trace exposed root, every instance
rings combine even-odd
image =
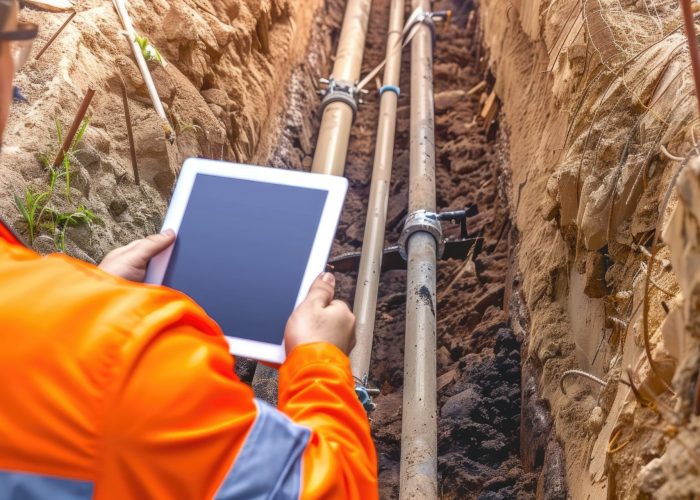
[[[621,450],[630,443],[631,440],[627,440],[623,442],[618,445],[617,443],[622,433],[624,426],[620,424],[613,432],[607,446],[607,454],[613,454]]]
[[[560,386],[561,390],[564,395],[568,395],[566,391],[564,382],[568,377],[573,376],[580,376],[598,384],[604,388],[607,386],[607,382],[591,374],[581,370],[573,369],[572,370],[568,370],[562,374],[560,381]]]

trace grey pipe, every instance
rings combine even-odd
[[[400,499],[418,498],[426,500],[437,499],[437,413],[436,390],[436,263],[437,243],[432,234],[418,231],[408,239],[408,261],[403,401],[400,476]],[[411,77],[411,127],[409,213],[421,210],[436,212],[433,75],[433,41],[431,28],[422,23],[412,42]],[[429,0],[413,0],[413,9],[421,7],[427,12],[430,8]]]

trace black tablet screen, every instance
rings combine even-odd
[[[164,279],[163,284],[186,293],[202,306],[228,336],[276,344],[282,343],[286,321],[293,310],[315,238],[327,197],[327,191],[197,174]]]

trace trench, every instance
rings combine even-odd
[[[484,238],[482,250],[465,261],[445,260],[438,265],[437,346],[439,497],[447,499],[486,498],[534,498],[550,436],[551,420],[534,387],[527,392],[525,418],[543,424],[525,435],[521,443],[521,351],[528,327],[525,318],[518,317],[515,259],[518,235],[509,218],[507,132],[496,121],[486,122],[479,116],[494,82],[485,66],[474,4],[470,2],[437,2],[435,9],[452,9],[455,13],[453,25],[437,30],[435,50],[435,114],[437,200],[439,212],[476,206],[479,214],[469,220],[469,231]],[[368,385],[381,390],[375,401],[377,408],[370,417],[379,459],[380,495],[384,498],[399,498],[399,481],[406,290],[406,271],[387,271],[381,275],[373,352]],[[336,255],[361,250],[370,184],[379,101],[378,92],[369,92],[353,126],[345,174],[351,184],[332,254]],[[403,55],[396,141],[385,242],[387,246],[397,243],[408,202],[410,70],[410,51]],[[268,161],[279,166],[308,169],[311,160],[295,130],[300,122],[317,129],[318,115],[293,112],[291,127],[285,127],[281,141]],[[363,65],[363,75],[384,58],[390,0],[373,1]],[[338,297],[352,304],[356,273],[338,275]],[[294,110],[313,110],[317,98],[307,91],[301,98],[290,93]],[[485,80],[486,87],[470,96],[466,93]],[[459,235],[459,227],[445,227],[448,236]],[[518,321],[517,334],[511,325],[512,308]],[[266,391],[268,398],[274,399],[273,391]]]

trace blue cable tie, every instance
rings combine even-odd
[[[385,91],[390,91],[395,92],[397,96],[400,96],[401,92],[399,87],[394,85],[383,85],[379,90],[379,95],[382,96]]]
[[[376,406],[373,402],[372,398],[365,387],[361,385],[356,385],[355,389],[357,396],[364,408],[367,413],[369,413],[374,410]]]

